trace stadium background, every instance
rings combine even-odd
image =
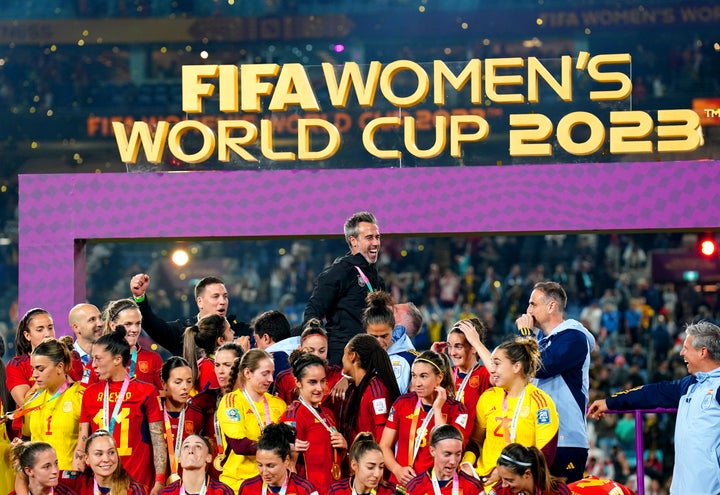
[[[584,50],[593,53],[629,52],[633,58],[631,108],[651,112],[668,108],[693,108],[701,98],[720,108],[720,38],[716,37],[720,14],[713,2],[617,1],[441,1],[181,1],[171,2],[118,0],[57,2],[9,0],[0,7],[0,225],[0,320],[10,345],[17,318],[17,214],[18,174],[127,172],[111,135],[94,124],[116,115],[139,117],[177,114],[180,106],[180,67],[185,64],[298,63],[311,67],[323,62],[414,60],[420,62],[508,56],[551,58]],[[384,237],[381,264],[397,301],[410,300],[422,307],[428,324],[417,344],[442,336],[446,325],[469,311],[485,319],[496,343],[509,331],[515,314],[524,309],[530,285],[538,279],[551,278],[566,284],[571,300],[569,315],[592,320],[599,313],[605,323],[615,320],[634,337],[603,339],[593,376],[594,393],[605,393],[639,381],[679,375],[685,371],[676,353],[682,324],[698,317],[717,317],[718,262],[698,255],[697,241],[710,232],[554,233],[542,236],[472,235],[460,237]],[[297,323],[318,271],[346,248],[342,237],[330,238],[149,242],[96,242],[87,247],[87,299],[99,305],[108,299],[126,296],[128,277],[142,270],[153,275],[154,309],[168,316],[193,313],[192,284],[205,273],[220,273],[229,285],[232,312],[246,318],[266,308],[279,308]],[[622,157],[592,156],[597,162],[719,159],[720,117],[704,119],[705,144],[694,153]],[[662,481],[672,460],[666,456],[673,418],[658,418],[648,423],[646,444],[662,454],[656,477]],[[616,418],[598,434],[602,462],[612,466],[617,480],[624,469],[623,446],[607,440],[627,418]],[[206,169],[292,168],[292,164],[211,164]],[[168,258],[178,247],[187,251],[191,263],[181,268]],[[367,166],[343,159],[328,165],[333,168]],[[484,150],[499,156],[503,152],[501,138]],[[168,161],[163,169],[192,170],[187,164]],[[572,174],[573,159],[559,158]],[[62,315],[54,315],[60,329],[66,325]],[[709,183],[709,198],[714,197],[717,184]],[[376,210],[382,228],[382,204]]]

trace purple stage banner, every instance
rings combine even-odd
[[[370,210],[377,216],[382,234],[406,235],[527,234],[698,229],[714,229],[720,225],[720,161],[534,165],[495,167],[407,168],[295,171],[216,171],[179,173],[22,175],[19,179],[19,313],[37,305],[47,309],[61,323],[73,305],[85,300],[85,240],[256,238],[279,237],[340,237],[344,221],[355,211]]]

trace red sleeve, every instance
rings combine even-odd
[[[8,391],[12,391],[12,389],[19,385],[25,385],[32,386],[32,371],[29,359],[29,355],[15,356],[8,364],[6,368],[6,383]]]
[[[397,431],[400,429],[400,418],[402,417],[403,413],[404,396],[401,396],[396,400],[391,409],[386,421],[385,427],[393,429]]]
[[[91,483],[89,483],[89,478],[84,474],[71,471],[61,471],[58,480],[59,484],[68,488],[81,495],[92,493],[93,487]]]
[[[93,384],[86,389],[82,399],[82,405],[80,417],[80,423],[90,423],[92,428],[92,420],[100,406],[98,404],[102,403],[97,401],[101,396],[100,392],[102,388],[99,384]]]
[[[290,404],[297,398],[297,394],[295,393],[296,385],[295,379],[290,369],[279,372],[276,382],[275,391],[277,396],[283,400],[286,404]]]
[[[341,367],[333,365],[326,367],[326,378],[327,382],[328,392],[343,378],[342,369]]]
[[[449,400],[445,403],[451,406],[448,415],[448,423],[452,424],[458,428],[462,432],[464,440],[463,443],[463,448],[465,447],[472,433],[472,425],[469,423],[468,418],[469,417],[466,406],[462,403],[453,399],[447,399]]]
[[[152,356],[151,360],[152,364],[152,383],[156,388],[158,390],[162,390],[163,386],[161,378],[161,369],[163,365],[163,362],[161,357],[158,353],[152,352]]]
[[[145,384],[147,387],[147,391],[148,397],[146,403],[146,415],[148,423],[163,422],[164,418],[160,405],[160,401],[158,392],[153,385]]]
[[[141,484],[135,481],[131,481],[130,486],[128,490],[128,495],[147,495],[147,490],[144,485]]]
[[[77,351],[73,351],[71,355],[71,367],[67,375],[75,382],[82,382],[84,371],[84,366]]]
[[[218,388],[219,386],[215,372],[214,360],[210,359],[203,359],[199,365],[199,377],[198,381],[199,391],[203,391],[207,389]]]

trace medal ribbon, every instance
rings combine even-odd
[[[355,477],[350,478],[351,495],[359,495],[354,486],[354,483]],[[371,494],[369,495],[376,495],[377,489],[376,487],[373,487],[369,493]]]
[[[258,422],[259,427],[261,432],[263,431],[265,426],[266,426],[272,422],[270,412],[269,404],[266,396],[263,394],[264,407],[265,413],[266,422],[264,423],[253,401],[249,395],[246,389],[243,389],[243,394],[245,398],[250,405],[253,412]]]
[[[278,495],[285,495],[287,490],[290,473],[286,471],[286,476],[284,481],[281,487],[281,489]],[[269,485],[263,481],[262,488],[262,495],[267,495],[268,491],[268,487]]]
[[[206,495],[207,491],[208,482],[207,481],[207,476],[204,481],[200,491],[198,495]],[[183,483],[181,483],[180,486],[179,491],[179,495],[184,495],[186,494]]]
[[[102,493],[95,477],[93,477],[93,494],[96,495],[102,495]]]
[[[313,407],[308,403],[301,397],[299,397],[299,401],[304,407],[310,411],[313,415],[325,428],[328,432],[330,434],[337,432],[337,429],[329,423],[329,421],[323,416]],[[337,456],[337,450],[331,447],[333,452],[333,462],[334,466],[339,466]]]
[[[66,391],[69,388],[70,384],[67,380],[52,396],[41,404],[30,407],[22,407],[13,411],[6,412],[4,416],[12,420],[23,416],[41,408],[56,399]],[[46,388],[41,390],[37,390],[25,403],[26,405],[34,400],[42,393],[47,392]]]
[[[109,414],[109,394],[110,396],[109,387],[110,381],[107,379],[105,386],[105,391],[103,399],[103,427],[112,435],[117,421],[117,416],[121,409],[131,378],[130,374],[126,374],[117,399],[111,417]]]
[[[168,455],[171,472],[171,474],[177,474],[178,470],[178,460],[176,456],[176,452],[179,452],[182,444],[186,409],[188,405],[184,405],[179,416],[177,433],[173,441],[172,427],[166,403],[163,406],[163,412],[165,428],[165,433],[168,450]]]
[[[131,356],[131,360],[129,366],[128,373],[131,378],[131,379],[135,377],[136,371],[138,353],[138,349],[137,346],[132,349]]]
[[[361,269],[357,266],[355,266],[361,278],[368,288],[368,289],[370,293],[374,292],[374,291],[368,278]]]
[[[224,448],[223,437],[221,429],[219,424],[219,420],[217,415],[217,411],[222,398],[223,397],[219,396],[216,402],[216,408],[214,413],[213,422],[214,432],[216,440],[216,444],[218,451],[218,455],[221,456],[224,454]]]
[[[441,491],[434,468],[431,473],[431,479],[433,490],[435,495],[441,495]],[[453,471],[452,488],[452,495],[459,495],[459,477],[457,471]]]
[[[478,366],[479,364],[477,361],[471,368],[465,376],[458,389],[456,395],[457,400],[464,403],[464,390],[466,387],[472,374]],[[454,377],[457,382],[457,377],[460,369],[456,367],[454,371],[455,376]]]
[[[507,443],[512,443],[516,441],[517,422],[524,398],[526,392],[527,384],[523,389],[514,410],[513,416],[510,427],[509,436],[509,442]],[[507,411],[508,403],[507,396],[507,392],[505,392],[503,403],[503,412]]]
[[[413,440],[412,444],[409,443],[409,453],[408,465],[412,466],[419,450],[421,442],[430,421],[434,415],[432,409],[428,412],[419,429],[417,427],[417,423],[419,419],[420,411],[423,409],[421,400],[419,397],[413,414],[409,439]]]

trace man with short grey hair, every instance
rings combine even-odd
[[[708,321],[702,321],[689,326],[686,330],[686,337],[680,354],[684,359],[690,374],[680,380],[659,382],[616,393],[607,399],[594,401],[588,411],[588,416],[597,419],[601,418],[607,410],[626,410],[656,408],[678,408],[674,435],[675,459],[670,495],[715,495],[720,493],[720,461],[718,457],[720,450],[720,327]]]

